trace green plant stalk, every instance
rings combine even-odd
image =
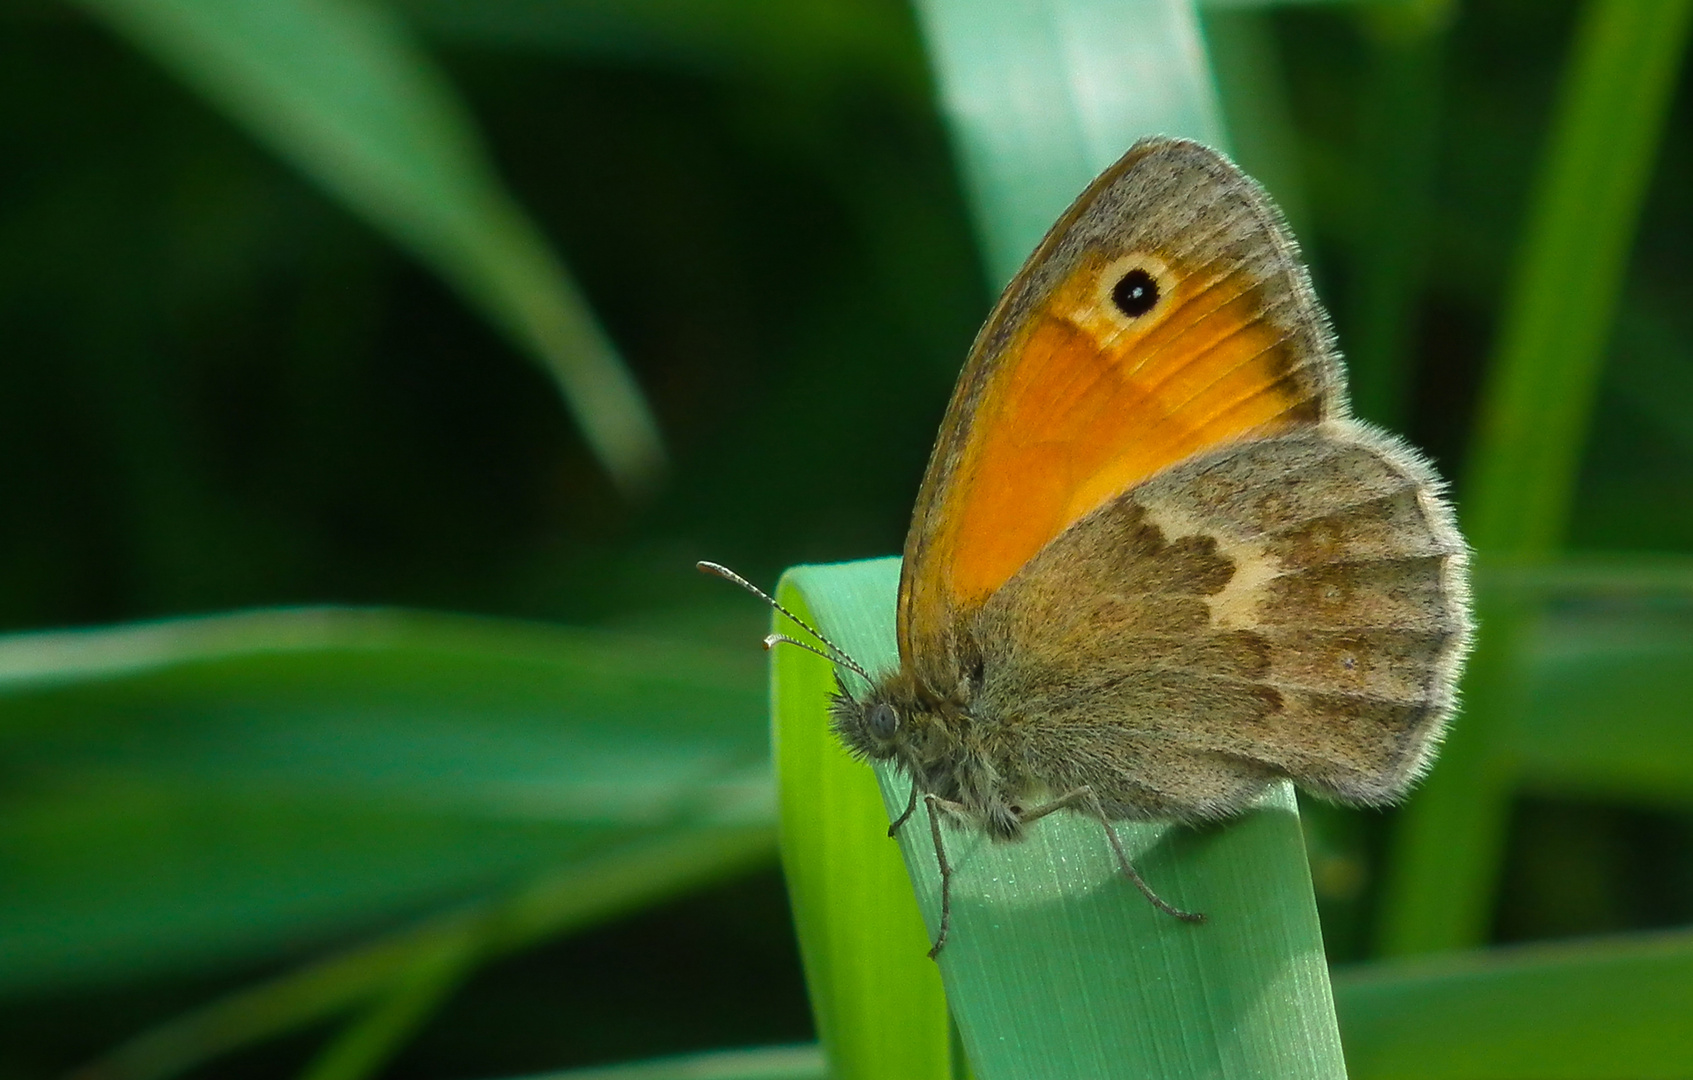
[[[1592,402],[1637,220],[1686,41],[1693,4],[1690,0],[1593,0],[1580,21],[1482,400],[1481,412],[1460,508],[1467,535],[1480,554],[1479,577],[1492,566],[1548,557],[1561,541],[1571,505]],[[1384,897],[1379,949],[1395,956],[1472,945],[1485,938],[1503,840],[1512,769],[1500,734],[1523,700],[1510,674],[1519,633],[1514,609],[1487,603],[1482,589],[1479,647],[1465,683],[1466,706],[1427,785],[1401,819]]]
[[[1693,700],[1693,629],[1685,615],[1693,604],[1693,560],[1682,558],[1641,565],[1634,559],[1562,565],[1560,575],[1543,575],[1533,583],[1548,612],[1525,627],[1518,667],[1528,694],[1519,723],[1508,726],[1504,736],[1523,779],[1536,789],[1578,792],[1595,798],[1686,805],[1693,801],[1693,725],[1688,725],[1686,703]]]
[[[955,865],[952,933],[937,963],[974,1075],[985,1080],[1033,1077],[1345,1076],[1305,851],[1291,788],[1282,784],[1250,814],[1227,826],[1200,830],[1153,824],[1118,826],[1141,873],[1171,902],[1207,913],[1204,925],[1185,924],[1156,911],[1120,872],[1099,824],[1068,813],[1043,819],[1020,844],[996,844],[964,827],[944,826],[949,858]],[[877,1009],[920,977],[927,945],[939,922],[939,874],[926,820],[919,814],[898,836],[914,889],[881,858],[874,882],[844,876],[841,896],[794,903],[802,940],[855,942],[830,954],[828,970],[815,968],[815,946],[805,952],[812,985],[822,982],[819,1025],[838,1077],[941,1074],[851,1072],[834,1054],[842,1037],[878,1047],[915,1037],[924,1046],[944,1045],[945,1026],[939,1003],[926,1004],[920,1027],[913,1009]],[[829,853],[801,850],[805,838],[834,833],[838,844],[890,849],[887,823],[905,807],[910,781],[890,767],[876,769],[881,799],[867,798],[872,772],[833,746],[810,772],[787,772],[794,743],[826,741],[825,694],[834,679],[827,661],[789,647],[778,660],[775,707],[784,856],[840,867]],[[793,569],[783,579],[781,598],[802,602],[822,631],[874,673],[897,665],[893,626],[898,561]],[[839,1002],[851,992],[868,999],[847,1024]],[[897,921],[898,935],[861,932],[872,918]],[[849,805],[830,794],[850,786],[859,793]],[[912,933],[919,907],[929,934]],[[885,975],[896,962],[913,975]]]
[[[1526,221],[1526,231],[1503,314],[1495,356],[1489,366],[1463,494],[1463,521],[1472,544],[1486,556],[1542,557],[1557,549],[1564,535],[1597,384],[1640,213],[1684,53],[1693,3],[1688,0],[1592,0],[1579,24],[1546,154]]]
[[[1515,669],[1522,616],[1514,605],[1492,599],[1483,586],[1477,589],[1475,613],[1485,644],[1473,653],[1463,679],[1464,704],[1447,738],[1435,770],[1402,813],[1392,840],[1391,856],[1385,868],[1381,920],[1375,951],[1388,957],[1476,946],[1487,940],[1497,869],[1503,848],[1511,789],[1516,777],[1500,732],[1526,700]],[[1485,583],[1485,565],[1476,576]]]
[[[1333,986],[1351,1080],[1508,1080],[1529,1075],[1557,1080],[1671,1080],[1693,1073],[1693,1042],[1686,1038],[1685,998],[1693,979],[1693,934],[1686,930],[1504,948],[1336,969]],[[524,1080],[822,1080],[827,1075],[821,1050],[813,1045],[723,1051],[549,1074]]]
[[[1484,564],[1478,577],[1477,610],[1488,639],[1466,674],[1467,720],[1481,729],[1463,732],[1455,751],[1450,747],[1399,832],[1384,891],[1390,904],[1418,903],[1418,908],[1389,907],[1404,923],[1387,923],[1381,949],[1403,955],[1481,941],[1491,917],[1492,881],[1513,788],[1523,786],[1611,799],[1684,801],[1693,796],[1693,748],[1680,704],[1693,697],[1693,637],[1680,619],[1649,616],[1667,600],[1682,608],[1693,595],[1693,565],[1683,559],[1564,559],[1546,563]],[[1632,596],[1638,603],[1609,618],[1597,614]]]

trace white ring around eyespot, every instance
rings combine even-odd
[[[1174,275],[1166,263],[1154,255],[1144,252],[1134,252],[1114,259],[1100,273],[1095,299],[1100,309],[1109,313],[1114,320],[1124,326],[1144,326],[1156,320],[1167,308],[1175,289]],[[1137,316],[1129,316],[1117,306],[1113,294],[1117,284],[1125,275],[1135,269],[1141,269],[1151,277],[1158,291],[1158,297],[1154,306],[1146,312]]]

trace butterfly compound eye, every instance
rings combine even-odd
[[[1136,318],[1152,310],[1158,304],[1159,292],[1157,282],[1147,270],[1138,267],[1127,271],[1112,288],[1112,301],[1125,316]]]
[[[866,722],[871,733],[877,738],[886,740],[892,738],[898,727],[898,714],[891,705],[883,702],[872,707],[868,714]]]

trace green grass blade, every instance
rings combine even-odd
[[[1187,136],[1220,147],[1225,140],[1194,7],[1183,0],[1055,0],[1037,5],[1020,0],[921,0],[917,5],[938,77],[940,91],[994,287],[1007,282],[1061,212],[1101,170],[1121,156],[1138,137],[1156,133]]]
[[[938,963],[974,1074],[983,1080],[1017,1077],[1256,1075],[1344,1076],[1301,831],[1291,789],[1282,786],[1248,817],[1225,828],[1196,830],[1150,825],[1120,829],[1143,874],[1173,902],[1206,911],[1210,921],[1196,928],[1159,914],[1117,870],[1099,825],[1065,813],[1043,820],[1022,845],[1001,845],[949,827],[950,856],[956,864],[953,934]],[[898,562],[886,561],[795,569],[785,579],[785,596],[803,599],[822,630],[874,672],[896,663],[892,626]],[[796,814],[827,818],[806,829],[854,830],[862,842],[886,844],[886,823],[904,807],[910,784],[889,769],[878,769],[883,801],[844,807],[819,805],[812,777],[781,774],[784,831]],[[785,674],[778,681],[779,738],[821,738],[828,664],[792,649],[779,661]],[[899,840],[927,926],[938,925],[938,872],[926,828],[903,829]],[[912,887],[879,877],[879,897],[864,892],[836,911],[851,923],[862,912],[910,912]],[[927,941],[903,936],[896,946],[920,964]],[[869,777],[869,770],[837,752],[828,767]],[[883,964],[881,942],[870,942],[856,959],[862,965]],[[834,978],[869,983],[836,955]]]
[[[712,1052],[604,1067],[573,1070],[526,1077],[521,1080],[831,1080],[824,1056],[817,1045],[804,1045]]]
[[[926,956],[929,942],[897,847],[886,835],[887,821],[874,774],[848,756],[830,732],[825,704],[834,685],[831,665],[795,647],[776,648],[772,658],[772,752],[777,776],[782,856],[814,1014],[836,1080],[869,1080],[896,1076],[913,1080],[947,1080],[952,1074],[946,1004],[938,974]],[[888,632],[884,611],[839,610],[835,591],[816,588],[817,580],[850,582],[860,592],[881,598],[897,587],[897,559],[833,568],[798,568],[784,576],[777,597],[806,621],[828,623],[825,631],[869,665],[884,660],[892,644],[873,637]]]
[[[1419,951],[1433,941],[1448,946],[1478,939],[1485,930],[1492,869],[1481,853],[1501,842],[1508,799],[1517,786],[1628,801],[1684,803],[1693,795],[1693,742],[1688,739],[1685,704],[1693,698],[1693,568],[1685,559],[1629,556],[1515,564],[1483,562],[1477,569],[1476,592],[1491,640],[1469,677],[1470,691],[1495,705],[1481,737],[1468,732],[1459,752],[1447,754],[1423,799],[1432,798],[1442,832],[1421,816],[1432,811],[1416,804],[1391,874],[1434,874],[1420,881],[1390,877],[1388,896],[1421,904],[1417,909],[1390,908],[1390,914],[1426,920],[1421,927],[1390,922],[1384,945],[1391,953]]]
[[[231,3],[226,0],[80,0],[83,6],[149,53],[308,177],[432,268],[553,376],[594,452],[626,491],[639,492],[655,483],[664,462],[658,431],[641,392],[567,272],[533,223],[500,183],[477,140],[473,123],[446,81],[398,19],[382,5],[356,0],[266,0],[262,3]]]
[[[464,938],[444,940],[437,948],[421,950],[410,965],[396,978],[393,986],[324,1048],[302,1073],[302,1080],[359,1080],[376,1074],[431,1017],[473,969],[478,942],[468,935]]]
[[[624,845],[548,875],[506,897],[437,917],[421,924],[319,960],[270,981],[236,993],[147,1031],[75,1074],[81,1080],[154,1080],[186,1071],[223,1054],[341,1014],[394,990],[434,958],[447,954],[494,958],[579,927],[589,926],[758,865],[770,857],[775,836],[767,824],[734,827],[668,830]]]
[[[1669,1080],[1693,1074],[1693,1038],[1689,1038],[1687,1001],[1693,993],[1693,935],[1684,931],[1458,954],[1426,960],[1382,963],[1336,972],[1334,987],[1352,1080],[1512,1080],[1530,1076],[1547,1080]]]
[[[1581,21],[1503,317],[1495,356],[1487,373],[1462,509],[1470,541],[1485,554],[1504,556],[1548,554],[1564,534],[1596,386],[1640,212],[1683,57],[1693,5],[1689,0],[1593,0]]]
[[[1483,558],[1499,562],[1547,557],[1562,539],[1572,499],[1591,406],[1641,203],[1685,46],[1693,4],[1688,0],[1593,0],[1580,21],[1482,401],[1460,508],[1468,536]],[[1464,684],[1466,708],[1443,749],[1442,760],[1402,818],[1384,893],[1380,947],[1391,955],[1473,945],[1485,937],[1504,837],[1506,804],[1514,781],[1501,730],[1525,705],[1513,668],[1521,634],[1516,610],[1493,605],[1485,591],[1479,594],[1478,623],[1483,629]]]
[[[93,631],[0,637],[0,758],[28,782],[11,786],[0,822],[0,993],[14,994],[247,962],[497,891],[644,837],[706,825],[768,828],[774,817],[756,659],[640,638],[491,620],[383,611],[310,610],[253,613]]]
[[[1386,867],[1376,951],[1391,956],[1475,946],[1486,940],[1499,861],[1502,856],[1510,795],[1516,779],[1501,739],[1507,718],[1523,709],[1523,686],[1516,680],[1519,631],[1517,611],[1490,601],[1484,589],[1477,589],[1476,620],[1483,629],[1482,642],[1468,662],[1463,681],[1463,711],[1454,719],[1434,770],[1400,815]]]

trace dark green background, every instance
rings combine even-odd
[[[758,47],[623,34],[614,23],[554,39],[482,24],[451,3],[407,8],[473,109],[507,181],[564,254],[654,405],[674,460],[668,484],[644,505],[623,501],[588,454],[549,381],[429,275],[121,40],[67,6],[8,0],[0,15],[0,628],[23,631],[284,603],[394,604],[619,627],[754,650],[765,617],[754,602],[690,569],[709,556],[768,583],[784,565],[897,552],[933,432],[969,340],[990,301],[911,14],[876,0],[882,37],[851,49],[784,48],[779,25]],[[485,969],[392,1068],[394,1077],[493,1075],[698,1048],[807,1039],[810,1028],[778,875],[772,870]],[[1426,267],[1407,340],[1415,388],[1394,406],[1402,427],[1451,476],[1461,475],[1476,395],[1577,8],[1569,2],[1483,0],[1461,5],[1444,46]],[[1666,129],[1584,459],[1571,546],[1596,551],[1687,552],[1693,544],[1693,96],[1684,77]],[[1529,797],[1517,807],[1495,937],[1518,940],[1683,923],[1693,917],[1693,829],[1685,812]],[[1286,71],[1305,197],[1302,239],[1346,347],[1375,184],[1366,106],[1385,54],[1357,7],[1339,4],[1213,19],[1264,19]],[[244,964],[0,1004],[0,1077],[53,1076],[153,1022],[274,969]],[[1344,876],[1325,897],[1335,958],[1359,956],[1371,885]],[[204,1075],[289,1076],[319,1044],[319,1032],[218,1063]],[[1362,866],[1380,841],[1378,819],[1335,819],[1314,846]]]

